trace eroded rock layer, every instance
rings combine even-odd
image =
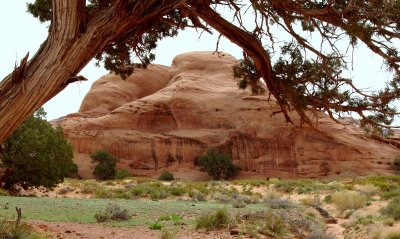
[[[238,62],[228,54],[213,54],[209,52],[194,52],[176,56],[171,67],[152,65],[145,70],[136,70],[126,81],[115,75],[106,75],[95,82],[84,100],[78,113],[66,116],[60,121],[64,128],[66,134],[75,147],[75,159],[79,166],[81,176],[90,177],[93,166],[90,161],[90,153],[98,149],[106,149],[112,154],[120,159],[118,167],[126,167],[136,175],[156,175],[167,168],[182,178],[204,178],[205,174],[199,172],[194,164],[195,160],[209,148],[216,148],[232,156],[235,163],[242,167],[241,177],[266,177],[271,176],[294,177],[320,177],[333,176],[344,173],[350,173],[359,175],[392,173],[390,165],[399,150],[387,144],[381,143],[368,138],[356,126],[336,124],[322,113],[314,112],[317,121],[315,129],[287,124],[281,114],[275,114],[279,109],[274,99],[269,99],[267,95],[253,95],[249,92],[238,89],[237,82],[233,77],[232,66]],[[292,114],[294,121],[298,121],[297,116]]]

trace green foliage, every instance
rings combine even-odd
[[[218,209],[214,214],[210,214],[204,215],[201,216],[196,219],[196,229],[205,229],[210,230],[219,228],[223,227],[227,225],[229,220],[229,215],[226,209]]]
[[[77,171],[77,167],[73,160],[73,151],[72,146],[65,138],[61,125],[54,128],[44,119],[46,114],[42,107],[31,116],[11,135],[7,141],[0,146],[0,158],[5,171],[3,178],[6,189],[17,183],[25,188],[29,186],[44,186],[50,188],[63,181],[65,177]]]
[[[151,230],[160,230],[164,227],[163,226],[160,222],[157,221],[157,222],[151,224],[149,227]]]
[[[392,199],[386,207],[381,210],[382,213],[389,216],[393,217],[396,220],[400,220],[400,196],[399,196],[392,198]]]
[[[116,173],[116,168],[115,170],[117,160],[105,150],[98,150],[91,154],[92,161],[98,163],[95,168],[93,172],[94,175],[98,178],[104,180],[113,179]]]
[[[216,180],[221,179],[219,178],[224,177],[226,179],[230,178],[237,174],[240,170],[239,166],[233,164],[231,158],[227,155],[222,154],[218,152],[218,151],[214,149],[211,149],[206,152],[206,155],[203,156],[198,159],[197,163],[201,170],[206,172]]]
[[[158,178],[159,180],[164,181],[170,181],[174,180],[174,176],[171,172],[167,171],[164,171]]]
[[[130,219],[131,217],[127,209],[125,209],[120,206],[116,204],[108,204],[104,211],[96,212],[97,213],[93,216],[95,217],[97,222],[106,222],[111,220],[114,221],[126,221]]]
[[[33,3],[28,3],[27,6],[27,11],[37,18],[42,22],[48,21],[52,19],[52,0],[37,0]]]
[[[114,179],[121,180],[127,178],[132,177],[132,175],[130,171],[127,169],[126,168],[118,170],[115,174]]]
[[[1,219],[0,222],[0,238],[3,239],[43,239],[48,238],[43,235],[40,234],[34,230],[34,228],[24,223],[16,225],[16,222],[9,220],[5,219]]]

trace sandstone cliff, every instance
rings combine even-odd
[[[287,124],[281,114],[271,115],[279,109],[275,101],[266,95],[257,96],[237,88],[237,83],[233,77],[232,67],[237,61],[228,54],[217,55],[210,52],[194,52],[176,56],[171,67],[152,65],[145,70],[136,70],[126,81],[112,74],[104,76],[95,82],[84,100],[78,113],[69,115],[61,120],[67,136],[75,146],[75,158],[80,168],[80,174],[85,177],[89,177],[92,166],[89,155],[93,151],[104,148],[120,159],[118,167],[126,167],[136,175],[155,175],[167,168],[181,178],[204,178],[205,174],[199,172],[193,164],[194,160],[207,149],[213,147],[231,155],[235,163],[241,166],[243,170],[241,176],[265,177],[270,176],[295,177],[320,177],[333,176],[344,173],[351,173],[361,175],[391,173],[390,164],[396,155],[400,153],[398,149],[368,138],[354,125],[338,125],[323,114],[314,112],[318,122],[315,129]],[[293,114],[295,121],[297,117]]]

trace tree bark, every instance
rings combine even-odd
[[[109,43],[118,39],[128,32],[133,34],[140,33],[151,28],[149,23],[177,6],[181,1],[174,0],[164,1],[162,6],[155,8],[145,8],[153,6],[156,0],[143,2],[138,0],[130,2],[132,7],[128,9],[118,1],[114,4],[103,9],[99,8],[90,15],[90,19],[86,20],[85,0],[53,0],[53,18],[48,37],[34,57],[27,63],[25,58],[17,68],[0,83],[0,143],[4,142],[12,133],[21,124],[37,109],[54,96],[64,89],[67,85],[81,79],[76,76],[87,63]]]

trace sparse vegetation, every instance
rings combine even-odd
[[[211,149],[206,152],[206,154],[198,159],[197,163],[201,170],[208,173],[208,175],[212,176],[214,180],[218,180],[222,177],[226,179],[230,178],[237,174],[240,170],[239,166],[233,164],[230,156],[222,154],[215,149]]]

